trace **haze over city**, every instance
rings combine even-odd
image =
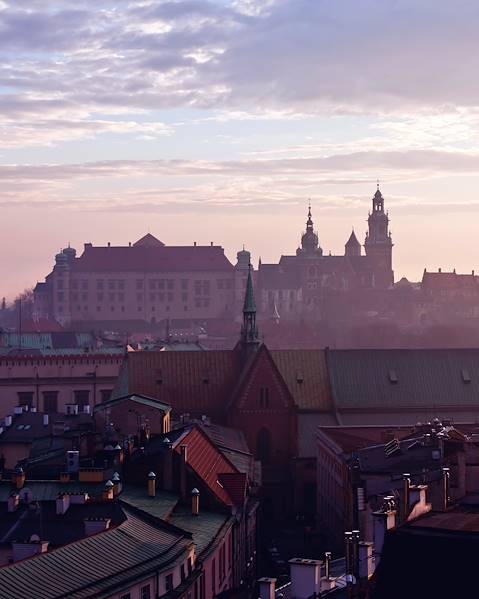
[[[137,239],[149,230],[168,245],[214,242],[223,245],[231,260],[244,243],[256,260],[277,261],[281,253],[294,253],[304,228],[309,197],[322,249],[340,254],[353,226],[362,243],[370,201],[379,178],[391,219],[395,276],[419,281],[423,268],[468,271],[479,267],[476,231],[479,154],[478,147],[477,3],[418,1],[351,2],[288,0],[192,2],[102,1],[0,1],[0,179],[3,294],[9,299],[44,276],[51,266],[52,256],[69,242],[80,251],[84,242],[121,245]]]

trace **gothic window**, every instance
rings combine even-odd
[[[263,408],[269,408],[269,388],[265,387],[261,387],[260,390],[260,406]]]
[[[257,438],[257,445],[256,443],[257,451],[257,457],[261,462],[266,463],[270,463],[271,453],[271,436],[270,432],[266,428],[262,428],[258,433]]]

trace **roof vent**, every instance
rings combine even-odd
[[[396,371],[392,369],[390,369],[389,372],[389,380],[391,384],[397,384],[398,382],[398,377]]]
[[[304,381],[304,377],[302,373],[300,372],[299,371],[296,375],[296,380],[298,384],[302,384]]]
[[[467,383],[471,383],[471,378],[468,370],[466,369],[462,369],[461,372],[462,379],[464,383],[469,384]]]
[[[385,445],[384,449],[385,457],[387,458],[392,457],[401,453],[401,449],[399,441],[396,438],[391,441]]]

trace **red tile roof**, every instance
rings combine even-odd
[[[161,401],[168,403],[176,414],[189,413],[193,416],[210,415],[221,415],[241,370],[241,356],[239,352],[223,350],[168,352],[131,352],[128,357],[128,393],[136,393],[158,398]]]
[[[243,505],[246,496],[247,484],[247,480],[246,473],[220,473],[218,476],[219,481],[223,486],[232,500],[233,504],[238,505]]]
[[[117,272],[137,271],[146,272],[167,272],[216,271],[233,272],[233,267],[224,253],[224,249],[219,246],[165,246],[148,244],[144,245],[126,246],[96,247],[87,244],[82,255],[74,260],[72,267],[74,271],[87,272],[106,272],[110,271]]]
[[[213,444],[205,433],[197,426],[192,426],[185,436],[181,436],[175,444],[174,449],[177,453],[181,452],[181,445],[187,445],[187,460],[188,464],[219,500],[226,505],[230,506],[236,504],[240,493],[240,477],[246,478],[245,475],[239,473],[235,467],[230,463],[217,447]],[[232,491],[235,497],[231,497],[225,485],[224,486],[219,477],[225,475],[238,475],[236,479],[227,482]]]
[[[428,272],[424,272],[422,282],[422,288],[430,290],[451,290],[468,288],[477,289],[479,292],[479,286],[478,277],[473,274],[458,274],[454,272],[436,272],[432,273]]]

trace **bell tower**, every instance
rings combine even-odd
[[[378,288],[388,288],[394,281],[394,276],[392,268],[392,249],[393,245],[391,235],[389,231],[389,218],[384,209],[384,199],[380,190],[378,182],[376,191],[372,199],[372,212],[369,213],[368,220],[368,233],[367,231],[364,245],[366,254],[370,261],[372,274],[372,286]]]

